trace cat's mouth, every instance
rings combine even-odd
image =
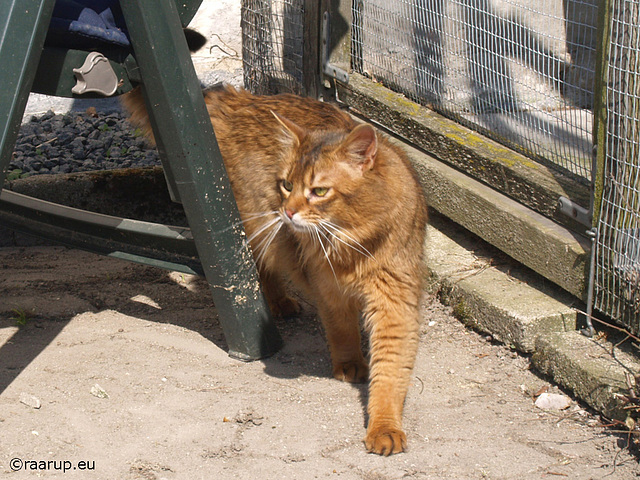
[[[282,215],[283,223],[293,230],[301,233],[308,232],[313,225],[301,217],[299,213],[296,213],[291,216],[284,214]]]

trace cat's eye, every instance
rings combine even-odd
[[[323,197],[328,193],[329,189],[325,187],[317,187],[312,190],[312,192],[315,196],[319,197]]]
[[[291,192],[293,189],[293,185],[290,181],[286,180],[283,180],[282,182],[282,186],[286,191]]]

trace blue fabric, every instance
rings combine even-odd
[[[120,47],[129,48],[130,44],[127,34],[124,20],[118,0],[57,0],[54,9],[46,41],[47,45],[67,48],[84,49],[96,49],[102,46]]]

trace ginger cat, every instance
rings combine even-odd
[[[260,275],[264,293],[274,314],[289,315],[297,311],[297,303],[285,294],[286,281],[301,290],[316,306],[326,333],[335,378],[349,382],[369,382],[368,421],[365,444],[369,451],[384,455],[401,452],[406,448],[406,436],[401,427],[403,406],[410,382],[417,349],[422,278],[423,246],[427,216],[423,194],[405,153],[369,125],[356,123],[348,114],[329,104],[293,95],[257,96],[229,87],[216,87],[204,93],[207,107]],[[133,122],[153,136],[141,92],[138,88],[123,99]],[[360,335],[361,317],[370,339],[370,357],[368,363],[361,350]]]

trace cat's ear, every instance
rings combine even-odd
[[[342,146],[346,151],[349,156],[357,165],[363,173],[373,168],[378,148],[378,141],[375,129],[371,126],[367,124],[363,124],[356,127],[347,137],[344,141]]]
[[[283,127],[285,132],[294,140],[300,145],[302,139],[306,134],[304,129],[285,117],[271,110],[271,112],[278,121]]]

